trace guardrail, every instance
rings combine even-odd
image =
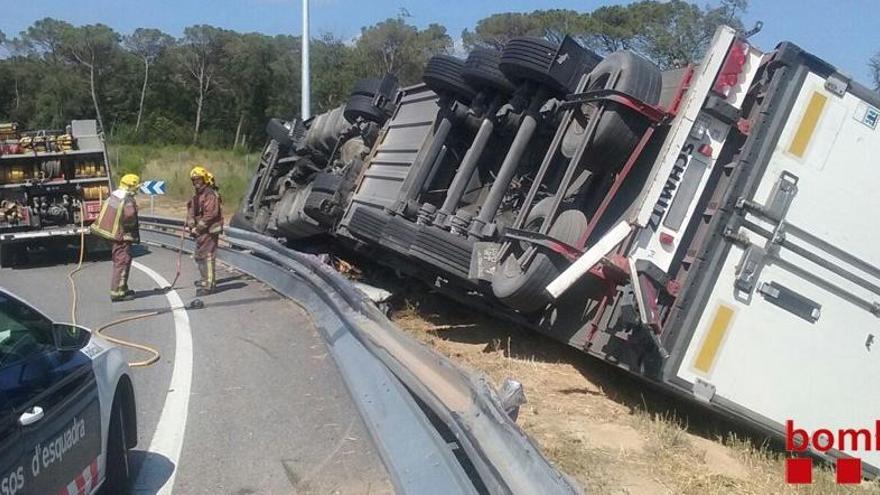
[[[492,385],[484,375],[466,371],[426,346],[404,334],[344,277],[315,257],[286,248],[273,238],[230,227],[223,237],[220,258],[301,304],[314,316],[329,345],[399,492],[404,493],[470,493],[477,492],[526,494],[581,493],[580,487],[545,458],[531,440],[506,414]],[[398,410],[371,407],[370,400],[383,399],[402,401],[381,392],[364,400],[364,390],[377,390],[375,380],[391,373],[385,391],[403,389],[418,399],[415,403],[429,410],[442,424],[433,437],[434,452],[421,452],[429,458],[419,458],[415,424],[405,423],[410,431],[404,436],[400,430],[404,423],[392,421],[390,415],[412,413],[412,403]],[[176,249],[182,224],[180,220],[162,217],[141,217],[141,236],[144,241]],[[355,343],[367,351],[371,360],[382,366],[366,369],[367,364],[351,345]],[[455,440],[467,456],[463,460],[445,444]],[[439,452],[445,452],[441,467],[430,464]],[[421,412],[421,423],[424,427],[430,416]],[[185,249],[192,251],[192,241],[187,240]],[[444,432],[455,437],[443,439]]]

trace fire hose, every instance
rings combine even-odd
[[[186,309],[201,306],[196,304],[198,299],[187,305],[146,312],[110,321],[101,325],[95,329],[95,333],[111,343],[141,351],[150,354],[150,358],[127,363],[132,367],[145,367],[153,364],[159,360],[161,353],[153,347],[110,336],[104,333],[108,329],[119,325],[168,313],[180,309]],[[78,292],[74,275],[82,270],[85,251],[85,229],[84,220],[85,214],[84,209],[80,203],[80,236],[78,262],[76,267],[67,274],[71,292],[71,319],[74,326],[78,323],[76,318],[78,299]],[[159,289],[164,292],[168,292],[173,289],[181,273],[181,262],[185,232],[182,229],[177,255],[175,276],[170,286]]]

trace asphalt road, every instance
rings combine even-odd
[[[389,493],[394,490],[329,352],[306,311],[256,281],[221,266],[218,270],[220,292],[204,298],[205,309],[171,312],[111,329],[106,333],[157,348],[162,357],[155,365],[132,370],[138,409],[139,442],[135,456],[135,493],[155,493],[172,485],[176,493],[196,494],[307,493]],[[193,261],[185,255],[175,293],[167,295],[153,291],[158,283],[146,273],[152,270],[170,282],[175,275],[176,253],[159,248],[139,247],[129,286],[139,294],[133,302],[109,303],[110,261],[88,261],[76,276],[78,288],[78,323],[93,328],[106,322],[145,311],[169,308],[176,296],[186,304],[194,298],[197,273]],[[0,270],[0,283],[59,321],[70,321],[70,293],[66,275],[74,266],[72,253],[65,258],[56,254],[33,257],[26,266]],[[130,362],[148,357],[127,349]]]

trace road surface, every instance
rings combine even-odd
[[[162,353],[157,364],[133,370],[138,416],[139,443],[134,455],[135,493],[167,493],[171,485],[176,493],[198,494],[305,493],[389,493],[394,490],[329,352],[306,311],[257,282],[221,266],[218,271],[220,293],[203,298],[205,309],[179,310],[107,330],[108,334],[155,347]],[[184,255],[182,273],[173,293],[165,294],[154,291],[163,279],[173,280],[177,254],[161,248],[138,246],[129,286],[139,294],[134,301],[114,303],[109,302],[110,261],[88,261],[76,276],[79,293],[78,323],[93,328],[112,320],[151,310],[165,310],[180,301],[187,305],[194,297],[197,274],[193,261]],[[0,283],[59,321],[70,321],[70,294],[66,274],[75,266],[73,253],[33,256],[25,266],[0,270]],[[128,350],[129,361],[141,360],[148,356]]]

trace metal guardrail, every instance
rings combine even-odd
[[[464,370],[426,346],[407,336],[345,278],[315,257],[286,248],[273,238],[230,227],[223,237],[224,245],[218,254],[221,259],[267,284],[302,305],[312,314],[325,337],[399,493],[467,493],[562,494],[581,493],[580,487],[551,464],[522,430],[507,416],[493,387],[486,376]],[[181,220],[162,217],[141,217],[141,236],[144,241],[177,249]],[[420,404],[431,411],[454,437],[444,440],[440,431],[430,425],[425,412],[412,410]],[[446,444],[457,441],[467,458],[463,462]],[[433,431],[433,441],[420,445],[419,434],[424,438],[426,426]],[[395,391],[414,396],[417,401],[396,395]],[[192,241],[187,240],[185,249],[192,251]],[[360,346],[368,355],[356,352]],[[393,401],[400,407],[390,408]]]

